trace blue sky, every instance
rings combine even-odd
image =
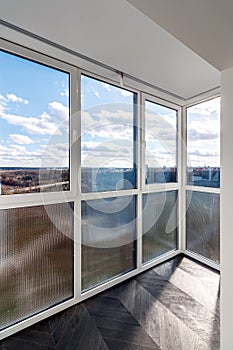
[[[67,154],[68,136],[69,98],[68,99],[69,79],[69,74],[51,68],[4,52],[0,50],[0,146],[1,166],[16,166],[29,167],[52,166],[64,166],[68,164]]]
[[[56,167],[68,166],[69,136],[69,74],[2,51],[0,51],[0,154],[2,167]],[[82,165],[96,167],[133,167],[133,92],[82,75],[81,87],[82,103]],[[219,158],[220,98],[197,105],[188,109],[188,144],[189,164],[193,166],[202,166],[206,165],[219,166]],[[176,124],[176,114],[174,110],[146,102],[146,139],[149,152],[147,152],[146,161],[150,166],[175,166]]]
[[[93,167],[97,168],[102,167],[124,167],[129,168],[133,167],[133,150],[134,146],[133,137],[133,124],[134,120],[133,107],[133,93],[124,89],[114,86],[86,76],[82,76],[81,86],[82,98],[82,167]]]
[[[133,158],[133,137],[132,133],[133,117],[132,108],[133,94],[120,88],[112,86],[84,76],[82,79],[82,107],[83,111],[82,122],[83,135],[82,162],[83,166],[123,166],[132,166]],[[188,108],[188,142],[187,146],[188,156],[188,165],[193,166],[220,166],[220,98],[216,98]],[[145,158],[145,163],[151,167],[176,166],[177,124],[176,111],[146,100],[145,111],[146,115],[145,126],[146,153]],[[101,128],[99,122],[101,119]]]
[[[220,97],[216,98],[191,107],[187,109],[187,139],[188,165],[194,167],[203,167],[205,166],[220,167]]]
[[[133,93],[129,91],[107,83],[102,82],[96,79],[94,79],[84,75],[82,75],[82,109],[85,110],[89,109],[93,107],[106,105],[113,104],[133,104]]]
[[[151,167],[161,167],[165,166],[169,167],[173,167],[177,166],[177,161],[176,157],[177,151],[177,111],[173,109],[165,107],[149,101],[145,101],[145,139],[146,143],[145,164]]]
[[[187,109],[187,160],[188,166],[195,167],[203,167],[207,166],[216,167],[220,167],[220,97],[219,97],[198,104]],[[146,102],[146,117],[145,126],[147,146],[149,152],[146,152],[146,163],[150,166],[156,162],[156,166],[163,166],[164,164],[168,166],[174,166],[176,162],[176,115],[176,111],[150,102]]]

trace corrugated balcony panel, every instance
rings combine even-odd
[[[218,263],[220,262],[220,220],[219,216],[220,206],[220,194],[208,193],[203,192],[187,191],[187,211],[186,220],[187,242],[187,249],[193,252],[201,255],[205,257]]]
[[[97,200],[90,200],[82,203],[82,290],[89,289],[112,278],[125,273],[136,268],[136,203],[135,196],[123,196],[125,197],[112,198]]]
[[[167,252],[177,249],[177,226],[178,222],[177,211],[177,191],[168,191],[143,195],[143,202],[142,221],[143,229],[142,243],[143,263],[147,262]]]
[[[73,203],[62,203],[50,205],[1,210],[0,213],[0,272],[1,294],[2,300],[0,304],[0,328],[2,329],[72,297],[73,295]]]

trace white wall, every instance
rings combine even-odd
[[[221,281],[221,296],[222,300],[221,311],[221,350],[233,350],[233,329],[232,325],[233,321],[233,67],[223,71],[221,76],[222,94],[222,156],[221,195],[221,266],[222,270]]]

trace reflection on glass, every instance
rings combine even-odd
[[[218,188],[220,185],[220,97],[187,108],[187,185],[193,185]]]
[[[36,192],[52,192],[69,190],[70,186],[69,165],[69,118],[70,114],[69,101],[69,73],[40,64],[0,50],[0,74],[1,78],[0,93],[0,152],[1,156],[0,167],[0,195],[6,195]]]
[[[145,156],[145,165],[146,177],[145,184],[177,182],[177,110],[172,109],[149,101],[145,101],[145,139],[146,143]]]
[[[220,195],[216,194],[201,192],[197,192],[187,191],[187,203],[188,207],[187,211],[186,220],[187,249],[203,256],[218,263],[220,262]]]
[[[120,190],[135,188],[136,184],[135,165],[135,154],[136,128],[135,124],[136,116],[135,110],[136,94],[126,90],[83,75],[81,83],[82,93],[82,117],[81,160],[82,164],[81,181],[81,186],[82,192],[88,192]]]
[[[162,192],[150,194],[143,194],[143,209],[142,216],[143,234],[142,238],[143,258],[143,262],[147,262],[165,253],[177,248],[177,191],[170,191],[166,192]]]
[[[136,267],[136,242],[135,244],[136,235],[135,216],[136,218],[135,196],[126,196],[124,197],[112,198],[97,200],[91,200],[82,203],[82,290],[89,289],[112,278],[130,271]]]
[[[4,328],[68,299],[73,296],[73,203],[64,203],[51,205],[0,210],[0,283],[1,287],[0,320],[0,329]]]

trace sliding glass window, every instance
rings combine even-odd
[[[193,252],[209,259],[217,263],[220,263],[220,196],[218,193],[214,193],[191,191],[187,191],[187,196],[186,198],[188,206],[186,215],[187,231],[187,249]]]
[[[137,94],[93,77],[82,75],[81,82],[81,100],[82,104],[81,123],[81,177],[82,203],[81,207],[82,229],[82,244],[81,248],[82,266],[82,272],[81,287],[83,292],[107,281],[120,276],[136,268],[137,230],[136,220],[138,195],[136,195],[137,173]]]
[[[169,107],[153,101],[145,100],[145,128],[143,132],[145,136],[145,184],[166,183],[177,182],[177,146],[178,110]]]
[[[18,47],[16,49],[22,56],[15,55],[9,51],[4,50],[0,50],[0,180],[0,279],[1,291],[0,316],[0,330],[4,329],[31,316],[74,298],[74,202],[71,197],[70,154],[71,105],[70,91],[71,77],[74,68],[57,61]],[[15,47],[11,45],[13,52]]]
[[[177,191],[168,191],[164,192],[159,192],[147,194],[143,194],[142,227],[142,255],[144,263],[152,260],[166,253],[177,249],[178,230],[177,228],[178,210]]]
[[[212,99],[187,108],[187,172],[186,215],[186,242],[188,251],[210,260],[216,263],[220,263],[220,188],[220,97]]]
[[[1,156],[0,169],[0,191],[1,195],[23,194],[37,192],[53,192],[70,190],[70,160],[69,149],[70,121],[70,73],[30,60],[12,54],[4,51],[0,51],[0,74],[1,78],[0,95],[0,152]]]
[[[181,107],[175,104],[121,85],[75,67],[76,57],[72,61],[72,66],[4,41],[0,39],[0,187],[0,275],[1,297],[4,301],[0,306],[0,336],[8,336],[9,325],[16,331],[44,317],[68,307],[140,272],[178,254],[184,247],[184,227],[186,222],[186,247],[189,254],[219,263],[219,211],[220,179],[219,146],[220,99],[216,98],[187,108],[187,122],[185,126],[187,135],[187,157],[181,139],[181,113]],[[186,213],[184,208],[186,199]]]
[[[0,267],[1,294],[0,313],[0,330],[57,304],[66,301],[74,296],[73,283],[73,203],[61,203],[56,204],[0,210],[0,256],[1,260]]]
[[[136,268],[136,207],[135,196],[122,196],[120,197],[106,198],[86,201],[82,203],[82,290],[88,289]]]
[[[148,95],[144,95],[143,104],[144,102],[143,115],[144,117],[142,125],[142,148],[143,152],[142,185],[143,192],[142,197],[142,262],[145,264],[165,254],[171,253],[177,249],[179,245],[179,232],[178,221],[180,188],[178,176],[179,123],[180,113],[180,108],[175,105]]]
[[[136,94],[132,92],[97,79],[82,75],[81,85],[82,97],[82,114],[81,121],[82,125],[81,144],[82,175],[81,186],[82,192],[93,192],[134,189],[136,186],[136,120],[137,116],[136,111]]]
[[[220,188],[220,97],[213,99],[187,108],[187,184],[196,186]]]

